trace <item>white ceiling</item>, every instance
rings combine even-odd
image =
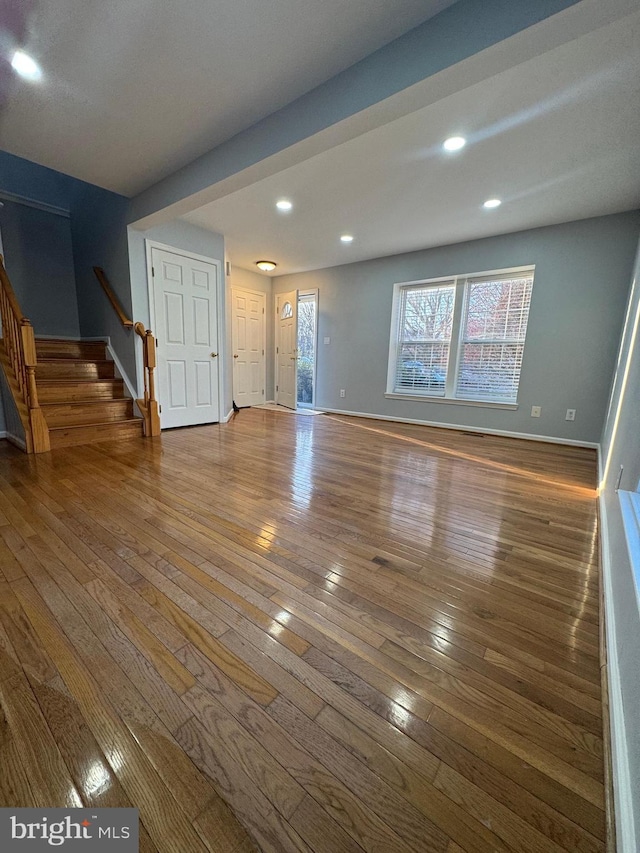
[[[184,0],[177,2],[154,0],[23,0],[7,5],[0,26],[0,148],[23,157],[125,195],[134,195],[250,125],[290,102],[453,3],[454,0],[254,0]],[[18,46],[31,54],[43,68],[43,78],[36,86],[9,73],[8,62]]]
[[[231,263],[255,271],[254,261],[266,257],[278,262],[276,274],[306,270],[640,207],[640,10],[469,87],[211,203],[182,218],[224,234]],[[457,132],[469,137],[468,146],[455,156],[442,154],[441,141]],[[275,211],[275,200],[289,197],[295,208],[289,215]],[[500,209],[485,211],[481,202],[495,195],[504,200]],[[338,239],[346,231],[354,235],[354,242],[346,247]]]

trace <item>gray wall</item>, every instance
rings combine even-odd
[[[36,334],[47,335],[76,336],[80,335],[70,221],[68,217],[13,201],[5,201],[0,211],[0,225],[5,258],[5,265],[23,312],[32,321]]]
[[[225,303],[224,238],[218,234],[180,220],[174,221],[142,231],[129,227],[128,238],[131,290],[134,319],[144,323],[146,327],[150,327],[150,313],[145,240],[149,240],[219,261],[221,266],[221,279],[218,284],[221,289],[223,309],[219,324],[221,339],[219,343],[224,381],[224,407],[220,417],[226,416],[232,409],[231,368],[229,357],[230,345],[227,340],[227,322],[224,309]],[[141,358],[138,354],[138,387],[142,388]]]
[[[640,839],[640,619],[637,592],[627,549],[619,502],[615,488],[621,465],[624,470],[619,487],[631,491],[637,489],[640,478],[640,347],[638,343],[640,320],[640,248],[633,276],[634,285],[630,295],[627,321],[614,380],[608,416],[603,433],[601,458],[603,471],[601,487],[601,515],[606,528],[603,532],[604,562],[607,622],[610,631],[616,631],[609,649],[609,676],[615,675],[615,657],[620,676],[621,696],[616,694],[615,683],[611,692],[612,707],[620,699],[624,731],[616,730],[622,721],[614,716],[614,744],[621,735],[626,736],[626,752],[631,780],[626,794],[631,796],[631,803],[624,816],[621,812],[621,790],[616,790],[618,828],[635,824],[638,843],[630,839],[624,853],[636,853]],[[619,831],[619,843],[623,836]]]
[[[559,225],[274,279],[274,293],[295,289],[319,289],[317,407],[490,430],[497,430],[597,443],[600,439],[640,225],[640,213],[631,212]],[[510,411],[464,405],[385,399],[393,283],[516,266],[536,264],[529,325],[521,379],[518,411]],[[542,416],[536,420],[529,417],[532,404],[542,406]],[[565,421],[566,408],[577,409],[575,422]],[[340,388],[347,390],[345,399],[338,397]],[[329,346],[322,343],[325,336],[332,338]]]
[[[273,319],[273,287],[271,278],[266,275],[236,267],[231,262],[231,274],[227,279],[227,304],[231,306],[230,292],[231,288],[235,288],[265,293],[266,329],[265,351],[266,357],[266,376],[265,401],[274,400],[274,344],[275,326]]]

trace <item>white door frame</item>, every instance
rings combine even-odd
[[[266,402],[267,355],[267,345],[266,341],[267,325],[267,294],[263,291],[254,291],[250,289],[242,287],[238,287],[231,284],[231,295],[234,292],[247,293],[264,298],[264,308],[262,329],[264,349],[263,370],[263,386],[265,393],[262,403]],[[233,349],[233,324],[231,330],[231,344]],[[234,390],[232,379],[232,391]],[[234,310],[232,305],[231,311]]]
[[[226,282],[222,275],[223,265],[221,260],[205,256],[186,250],[145,238],[145,244],[149,313],[151,331],[156,334],[156,319],[155,296],[152,272],[152,248],[213,265],[216,269],[217,283],[216,299],[218,346],[219,352],[216,360],[218,375],[218,400],[219,422],[223,423],[228,420],[232,412],[226,413],[224,407],[226,348],[225,326],[224,322],[225,314],[225,304],[224,293],[226,286]],[[136,363],[142,365],[142,354],[140,348],[136,346]]]

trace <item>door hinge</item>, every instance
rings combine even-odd
[[[159,413],[163,412],[162,411],[162,405],[159,405]]]
[[[261,393],[264,397],[264,389],[262,389]]]
[[[279,389],[279,387],[277,384],[276,386],[276,391],[280,390]]]
[[[264,349],[263,348],[262,353],[263,357],[265,353]]]
[[[277,353],[279,353],[279,347],[277,347],[276,350]]]
[[[155,275],[155,270],[153,266],[152,267],[152,277],[156,276]]]

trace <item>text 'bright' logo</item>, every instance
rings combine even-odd
[[[23,823],[18,821],[13,814],[10,819],[11,823],[11,840],[46,840],[51,846],[59,846],[72,839],[79,839],[88,840],[94,836],[88,832],[92,823],[86,819],[81,823],[73,822],[69,816],[61,821],[49,823],[47,817],[43,817],[40,823]]]
[[[131,853],[139,853],[139,810],[132,808],[99,808],[95,809],[79,808],[68,809],[58,808],[20,808],[14,809],[0,808],[0,853],[44,853],[52,848],[63,849],[63,853]]]

